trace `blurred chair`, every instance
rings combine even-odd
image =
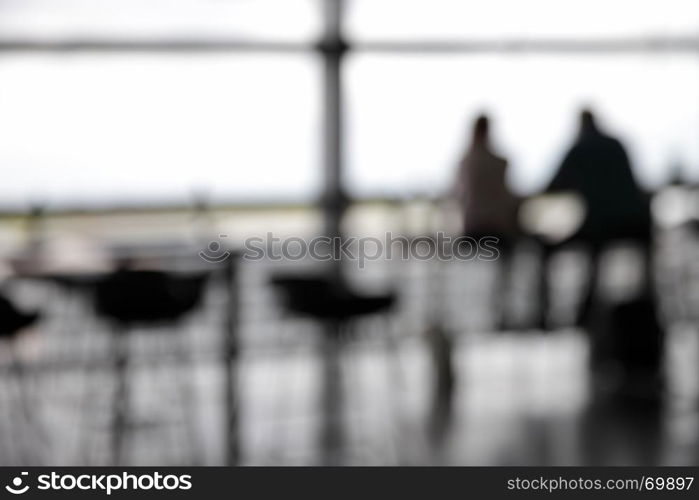
[[[346,330],[352,320],[362,316],[378,313],[386,310],[396,301],[393,293],[382,295],[369,296],[357,294],[344,283],[338,283],[328,277],[305,277],[277,276],[272,279],[272,284],[283,292],[284,304],[289,311],[318,320],[334,322],[343,327],[334,333],[344,332],[348,334],[353,332]]]
[[[96,284],[95,305],[97,314],[111,322],[115,340],[114,358],[117,384],[113,400],[112,456],[114,464],[122,464],[124,457],[124,450],[130,415],[130,363],[129,332],[135,327],[172,327],[172,334],[176,333],[175,329],[187,314],[194,310],[201,300],[208,276],[207,273],[188,274],[170,273],[159,271],[121,269],[105,277]],[[184,401],[184,411],[191,410],[191,401]],[[196,444],[192,438],[190,444],[193,450]]]
[[[35,324],[40,316],[38,312],[24,312],[15,307],[8,299],[0,294],[0,339],[9,354],[8,382],[13,385],[17,394],[16,400],[12,399],[4,404],[12,411],[18,406],[22,417],[22,424],[28,424],[35,437],[43,433],[37,421],[37,409],[27,394],[26,379],[27,372],[21,360],[16,354],[14,343],[25,329]],[[28,440],[22,438],[20,448],[24,456],[24,448]],[[31,458],[27,463],[39,463]],[[22,460],[27,460],[27,457],[22,457]],[[40,450],[36,451],[40,457]]]
[[[39,312],[26,313],[19,310],[4,296],[0,295],[0,339],[12,339],[25,328],[32,325],[39,317]]]
[[[307,317],[322,323],[324,337],[322,397],[323,426],[321,430],[320,443],[324,465],[337,465],[340,461],[343,442],[342,408],[343,404],[342,385],[342,373],[340,365],[342,341],[361,332],[355,329],[357,319],[380,313],[386,313],[395,302],[395,295],[391,293],[380,295],[361,295],[352,290],[342,281],[323,276],[305,277],[277,276],[272,278],[271,283],[281,292],[284,309],[293,314]]]

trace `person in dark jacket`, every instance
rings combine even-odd
[[[645,255],[646,267],[646,283],[650,282],[650,251],[651,227],[650,200],[636,182],[628,156],[621,142],[600,130],[594,115],[590,110],[583,110],[580,115],[580,126],[577,138],[567,153],[548,187],[546,192],[568,192],[578,195],[585,204],[586,211],[584,221],[579,229],[565,241],[555,246],[559,247],[570,243],[581,243],[589,253],[591,265],[587,290],[578,314],[578,324],[585,324],[597,287],[598,263],[601,252],[612,242],[623,240],[632,241],[641,245]],[[545,326],[548,303],[547,260],[554,248],[545,246],[544,265],[542,272],[540,323]]]

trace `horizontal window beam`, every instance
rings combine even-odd
[[[504,53],[513,52],[570,53],[669,52],[699,52],[699,37],[656,37],[650,38],[544,39],[505,39],[381,41],[348,42],[346,48],[350,50],[377,53],[485,53],[489,52]],[[0,52],[163,52],[167,53],[260,52],[274,53],[320,51],[328,50],[328,45],[279,41],[261,41],[214,39],[159,39],[155,40],[111,39],[72,39],[62,40],[2,39],[0,43]]]

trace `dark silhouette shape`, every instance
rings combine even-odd
[[[140,323],[175,322],[194,309],[200,300],[208,274],[180,275],[158,271],[142,270],[135,271],[122,269],[108,276],[96,285],[96,309],[99,314],[112,320],[122,326],[129,326]]]
[[[34,324],[39,317],[39,312],[24,312],[18,309],[6,298],[0,295],[0,338],[11,338],[18,334],[21,330]]]
[[[485,115],[481,115],[475,121],[470,145],[460,162],[456,186],[456,193],[461,205],[463,221],[463,235],[478,239],[487,236],[499,238],[497,246],[500,254],[497,279],[492,303],[500,305],[505,303],[502,297],[509,274],[513,242],[518,233],[516,218],[518,201],[508,188],[506,180],[507,160],[497,155],[493,150],[490,143],[489,120]],[[496,321],[498,330],[505,326],[504,306],[500,306]]]
[[[650,288],[650,251],[651,229],[650,198],[638,185],[634,177],[628,156],[622,144],[618,140],[603,133],[598,127],[593,113],[587,109],[580,113],[580,126],[577,138],[565,157],[545,192],[571,192],[580,196],[586,207],[585,219],[578,231],[566,240],[555,245],[543,244],[544,255],[541,276],[541,301],[538,322],[545,329],[548,303],[547,263],[552,252],[558,247],[573,243],[582,244],[589,253],[591,265],[587,290],[578,315],[577,324],[584,324],[588,317],[597,285],[599,256],[611,242],[626,240],[636,242],[644,252],[646,287]]]
[[[557,245],[544,245],[544,268],[542,272],[542,307],[540,321],[544,327],[548,293],[547,261],[557,247],[570,244],[581,244],[589,253],[591,266],[588,272],[589,279],[576,322],[588,329],[591,345],[590,362],[593,380],[591,404],[583,414],[581,425],[581,458],[584,464],[625,465],[652,465],[660,459],[662,395],[663,382],[661,372],[665,333],[658,317],[653,282],[651,246],[652,228],[649,197],[636,182],[627,153],[621,143],[600,130],[592,112],[585,110],[580,115],[580,128],[577,138],[565,157],[546,191],[553,192],[571,192],[578,195],[586,205],[585,219],[576,233]],[[633,242],[643,252],[644,282],[639,291],[633,296],[620,301],[596,296],[600,257],[607,248],[619,241]]]
[[[507,161],[493,151],[490,142],[489,119],[482,114],[475,121],[470,145],[460,162],[456,187],[457,195],[461,203],[463,219],[463,232],[470,236],[488,235],[497,236],[509,241],[516,232],[516,200],[507,187],[506,179]]]
[[[321,448],[323,452],[323,465],[339,465],[344,441],[344,431],[342,421],[342,409],[344,404],[341,362],[342,341],[357,332],[351,330],[352,320],[363,316],[385,312],[393,305],[395,298],[393,293],[369,296],[359,294],[349,288],[345,282],[332,276],[315,276],[309,277],[287,276],[276,276],[270,282],[280,290],[285,307],[292,313],[317,320],[324,325],[322,378],[321,409],[323,420],[319,438]]]
[[[582,414],[581,429],[581,456],[584,465],[657,465],[662,459],[661,453],[663,440],[662,419],[664,402],[662,369],[663,347],[665,333],[659,321],[655,301],[651,296],[642,295],[614,304],[596,304],[591,316],[590,329],[592,347],[590,357],[593,380],[590,404]]]
[[[28,425],[32,433],[32,437],[36,439],[38,443],[44,443],[46,438],[44,430],[37,418],[35,402],[31,397],[28,385],[27,369],[16,352],[12,341],[19,337],[25,328],[32,326],[40,317],[39,312],[24,312],[20,310],[5,297],[0,294],[0,339],[11,341],[5,346],[10,354],[10,367],[6,374],[16,386],[18,401],[11,404],[18,407],[22,423]],[[26,449],[27,457],[22,458],[32,463],[40,463],[41,455],[33,456],[39,452],[40,447],[30,447]],[[24,448],[21,453],[25,453]]]
[[[95,294],[95,307],[98,314],[107,319],[114,325],[115,342],[114,357],[117,384],[113,404],[114,410],[112,444],[113,461],[117,466],[123,462],[123,450],[130,411],[129,363],[128,332],[131,326],[176,324],[200,302],[208,274],[181,275],[159,271],[141,270],[131,270],[127,268],[128,263],[122,263],[122,268],[104,278],[97,283]]]
[[[653,466],[662,464],[662,447],[664,439],[662,426],[663,401],[658,398],[635,397],[628,394],[614,394],[596,393],[581,415],[578,428],[579,436],[579,465],[590,466]]]
[[[605,380],[605,387],[614,387],[617,392],[636,397],[653,398],[661,393],[662,386],[661,367],[665,334],[658,318],[655,301],[652,296],[642,295],[616,304],[597,304],[591,315],[590,330],[592,345],[590,360],[594,373],[607,378],[611,376],[614,380]]]
[[[583,225],[571,239],[576,239],[599,245],[614,240],[625,238],[648,240],[650,236],[650,217],[649,198],[639,187],[634,177],[628,156],[623,146],[618,140],[603,133],[598,127],[594,116],[590,110],[584,110],[580,116],[580,126],[578,138],[566,155],[547,189],[549,192],[570,191],[580,195],[586,205],[586,215]]]
[[[283,292],[284,305],[289,310],[297,314],[320,320],[346,321],[356,317],[380,312],[389,308],[393,303],[395,299],[393,294],[371,296],[361,295],[353,291],[343,283],[337,285],[335,280],[320,276],[315,277],[277,276],[270,281]]]

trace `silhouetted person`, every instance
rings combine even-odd
[[[612,241],[630,240],[641,244],[646,254],[646,263],[650,262],[648,251],[651,234],[651,223],[649,199],[636,183],[626,151],[619,141],[603,133],[598,127],[592,111],[584,110],[580,116],[580,126],[577,139],[567,153],[546,191],[551,192],[570,192],[579,195],[586,207],[585,219],[577,232],[558,246],[574,242],[583,244],[589,250],[591,266],[589,276],[588,290],[581,306],[578,323],[583,323],[589,311],[597,284],[598,262],[601,251]],[[546,247],[543,270],[541,324],[545,326],[548,284],[546,280],[546,262],[551,249]],[[646,281],[651,277],[646,268]]]
[[[507,187],[506,181],[507,161],[492,150],[489,135],[489,119],[481,114],[474,123],[471,143],[460,163],[456,189],[462,208],[464,234],[471,236],[500,236],[508,244],[516,231],[516,200]]]
[[[489,120],[486,116],[482,115],[476,119],[473,129],[471,142],[460,163],[456,185],[456,192],[461,205],[463,221],[463,235],[478,239],[487,236],[493,236],[499,239],[498,247],[500,264],[495,289],[495,303],[502,303],[502,294],[508,274],[511,249],[517,230],[516,216],[517,200],[509,190],[506,183],[507,161],[493,151],[490,143]],[[502,327],[504,322],[503,310],[498,312],[498,328]]]
[[[568,152],[549,186],[547,191],[571,191],[581,196],[586,205],[586,215],[584,223],[573,239],[580,239],[593,244],[605,244],[611,240],[625,238],[648,239],[650,234],[650,223],[649,200],[636,183],[628,157],[624,148],[618,140],[603,133],[598,127],[593,113],[587,110],[581,112],[579,134],[574,144]]]

